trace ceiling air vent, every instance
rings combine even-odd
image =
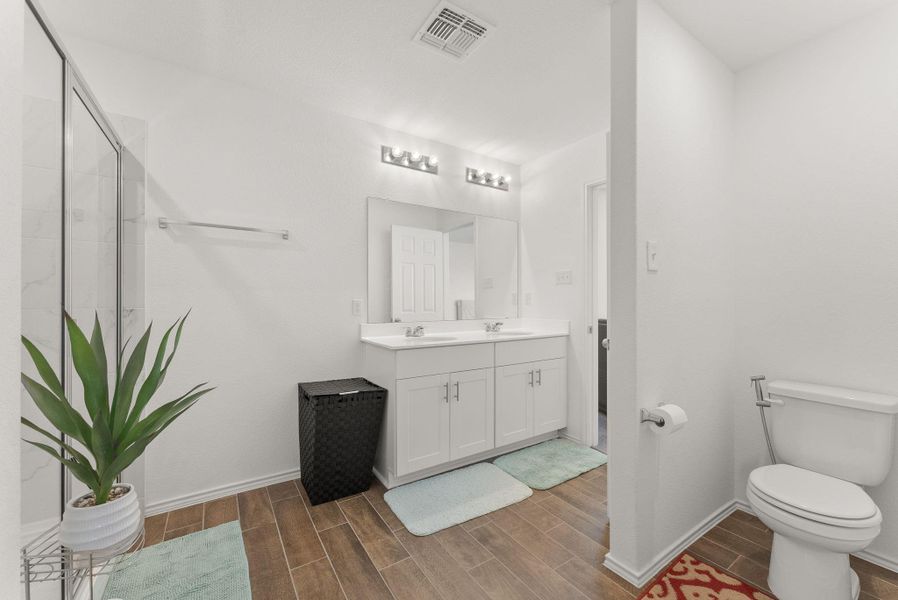
[[[435,9],[415,36],[414,41],[427,46],[460,60],[470,55],[480,44],[494,26],[448,2],[441,2]]]

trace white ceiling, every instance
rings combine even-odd
[[[522,2],[518,0],[458,0],[454,3],[497,26],[475,53],[461,63],[413,43],[411,39],[437,4],[434,0],[40,0],[51,21],[63,35],[74,35],[291,97],[344,114],[519,164],[605,129],[609,123],[609,9],[604,0],[561,0]]]
[[[682,25],[732,68],[738,70],[837,27],[883,6],[894,3],[894,0],[657,0],[661,5]]]
[[[64,36],[70,34],[236,81],[429,139],[434,139],[514,163],[522,163],[609,127],[609,0],[458,0],[454,3],[497,26],[478,50],[461,63],[413,43],[411,39],[438,2],[434,0],[40,0],[54,25]],[[658,0],[665,10],[736,71],[896,0]]]

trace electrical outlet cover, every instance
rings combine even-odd
[[[568,270],[563,271],[556,271],[556,285],[572,285],[573,281],[572,271]]]

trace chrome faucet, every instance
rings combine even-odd
[[[407,337],[424,337],[424,326],[418,325],[413,329],[410,327],[406,328],[405,335]]]
[[[485,331],[488,333],[497,333],[501,331],[501,327],[505,324],[497,321],[492,323],[488,322],[484,323],[485,327]]]

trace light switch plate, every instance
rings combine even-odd
[[[361,316],[362,308],[362,299],[352,299],[352,316]]]
[[[648,272],[655,272],[659,271],[658,246],[657,241],[646,241],[646,267]]]
[[[573,279],[572,271],[568,270],[563,271],[556,271],[556,285],[572,285]]]

